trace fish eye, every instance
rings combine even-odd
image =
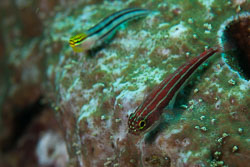
[[[139,123],[139,129],[143,129],[146,125],[146,121],[145,120],[141,120]]]

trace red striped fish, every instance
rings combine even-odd
[[[155,88],[153,90],[146,98],[140,106],[129,116],[128,125],[129,129],[129,133],[136,134],[134,135],[139,135],[140,133],[148,131],[157,120],[159,120],[164,108],[169,105],[172,104],[178,92],[185,83],[200,65],[204,63],[207,59],[216,53],[220,52],[220,48],[210,48],[198,56],[192,59],[188,62],[179,67],[175,72],[171,74],[165,79]]]

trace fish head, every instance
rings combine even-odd
[[[83,47],[82,49],[81,45],[86,39],[87,37],[87,34],[83,33],[79,34],[78,34],[70,38],[69,43],[69,44],[75,52],[81,52],[83,51]]]
[[[129,134],[130,133],[135,135],[139,135],[144,133],[149,127],[148,123],[147,125],[147,120],[142,117],[137,117],[135,113],[131,113],[133,114],[130,114],[128,121]]]

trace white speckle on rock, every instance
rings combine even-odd
[[[200,0],[198,1],[206,7],[206,8],[210,8],[212,4],[214,1],[215,0]]]
[[[113,139],[115,147],[118,147],[117,143],[119,142],[117,141],[121,141],[125,139],[127,135],[127,116],[125,113],[121,118],[119,129],[119,131],[115,134],[113,135]],[[133,108],[132,110],[129,111],[132,112]]]
[[[84,118],[88,117],[92,114],[97,110],[98,103],[98,99],[94,97],[90,100],[89,104],[87,104],[83,105],[80,111],[80,114],[78,119],[78,123]]]
[[[130,104],[135,102],[135,98],[136,99],[139,97],[143,97],[138,94],[142,94],[140,93],[144,91],[142,90],[145,90],[146,86],[140,86],[137,90],[133,91],[128,90],[124,89],[116,98],[115,105],[116,105],[118,100],[120,100],[120,102],[125,108],[126,109],[130,109],[132,106]]]
[[[158,25],[158,28],[167,28],[169,25],[169,23],[162,23]]]
[[[164,135],[164,140],[166,140],[166,142],[168,138],[169,139],[172,135],[177,134],[181,132],[182,132],[183,128],[184,127],[180,127],[180,129],[174,129],[170,131],[172,132],[167,133],[169,134]],[[157,144],[159,141],[156,141]],[[160,139],[159,137],[158,139]],[[163,146],[162,148],[164,148]],[[166,147],[165,146],[165,148],[166,148]]]
[[[190,151],[186,152],[187,153],[183,152],[182,152],[178,155],[181,157],[177,160],[181,161],[180,164],[187,163],[187,162],[189,158],[192,154],[192,152]]]
[[[116,52],[108,52],[107,50],[103,50],[102,53],[106,55],[104,56],[99,59],[98,60],[97,67],[100,67],[100,69],[109,73],[116,71],[114,72],[118,74],[119,74],[125,66],[126,69],[128,63],[126,61],[122,62],[118,59],[117,58],[118,56]],[[118,65],[120,66],[115,66]]]
[[[155,42],[155,40],[152,40],[151,34],[148,31],[142,30],[138,32],[133,30],[129,30],[128,29],[127,34],[124,38],[117,38],[111,43],[117,44],[121,45],[119,46],[121,47],[127,51],[130,52],[136,49],[141,47],[150,48],[154,48]]]
[[[233,0],[233,4],[236,5],[241,5],[247,1],[245,0]]]
[[[184,26],[184,22],[179,22],[181,23],[171,27],[169,31],[169,36],[172,38],[179,38],[185,35],[184,31],[185,33],[188,29]]]
[[[66,149],[66,145],[64,141],[56,132],[48,131],[43,135],[42,135],[40,139],[36,148],[36,153],[38,160],[39,164],[43,166],[49,166],[62,167],[66,167],[67,162],[69,159],[68,154]]]
[[[136,48],[139,48],[141,42],[138,40],[130,38],[122,38],[122,40],[121,38],[119,42],[123,48],[128,51],[133,50]]]
[[[239,87],[241,89],[239,90],[246,91],[250,89],[250,81],[242,80],[242,81]]]
[[[223,90],[223,88],[218,88],[218,93],[221,93]]]
[[[218,100],[215,104],[215,108],[218,109],[220,109],[221,101],[222,100]]]
[[[79,18],[83,21],[88,21],[88,23],[90,19],[91,20],[90,18],[97,13],[97,10],[95,10],[94,6],[87,6],[87,4],[85,8],[83,8],[82,13],[82,15],[79,15]],[[86,30],[88,28],[87,26]]]
[[[130,105],[132,101],[133,102],[135,102],[137,100],[142,100],[144,95],[142,93],[146,88],[147,87],[145,83],[148,81],[155,81],[156,83],[160,83],[162,80],[162,75],[165,74],[165,71],[158,68],[153,68],[147,65],[148,64],[144,64],[140,66],[144,68],[143,69],[141,68],[138,69],[133,72],[136,77],[136,82],[132,82],[134,83],[128,81],[126,82],[122,82],[122,79],[124,78],[119,78],[113,83],[114,91],[119,91],[121,90],[120,94],[116,97],[116,100],[115,105],[119,103],[117,102],[120,101],[120,103],[128,109],[132,108],[131,107]],[[129,87],[136,87],[136,89],[134,90],[130,90],[126,89]]]
[[[69,99],[71,94],[71,92],[75,87],[79,85],[78,83],[80,80],[80,78],[76,78],[69,88],[68,87],[67,93],[68,91],[67,99]]]
[[[160,14],[158,13],[160,12],[157,13],[156,11],[155,13],[148,16],[147,16],[146,20],[146,24],[151,28],[152,28],[155,22],[156,15]]]
[[[145,68],[142,70],[143,69],[138,69],[133,73],[137,73],[140,75],[136,78],[138,82],[137,83],[141,82],[145,83],[148,80],[152,81],[153,79],[156,83],[160,83],[162,80],[162,76],[167,72],[164,70],[162,70],[158,68],[153,68],[149,66],[147,65],[149,64],[143,64],[145,65],[141,65]],[[143,74],[142,72],[143,70]]]
[[[158,54],[165,55],[163,56],[168,55],[171,53],[171,50],[167,48],[161,48],[163,49],[159,49],[157,50]]]
[[[208,30],[205,30],[204,33],[206,34],[210,34],[212,32]]]

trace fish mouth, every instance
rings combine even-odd
[[[139,134],[139,131],[137,130],[136,129],[134,126],[131,126],[131,122],[128,123],[129,126],[128,131],[130,134],[137,135]]]
[[[138,136],[142,134],[143,134],[143,132],[137,128],[133,126],[131,126],[128,128],[128,132],[131,134]]]
[[[135,131],[135,130],[130,129],[127,131],[131,134],[139,136],[138,135],[140,134],[139,131]]]
[[[72,41],[70,41],[69,44],[72,48],[73,47],[75,46],[75,43]]]

